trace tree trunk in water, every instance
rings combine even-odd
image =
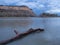
[[[14,31],[16,34],[16,36],[10,39],[6,40],[0,42],[0,45],[4,45],[10,43],[19,39],[21,39],[26,36],[32,33],[38,32],[36,31],[43,32],[45,30],[43,29],[39,29],[41,28],[35,29],[31,29],[33,28],[29,29],[27,32],[19,34],[18,33],[15,29]]]

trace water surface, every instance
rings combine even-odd
[[[27,36],[24,38],[20,40],[20,39],[9,44],[6,45],[60,45],[60,18],[39,18],[33,17],[35,18],[31,17],[26,17],[28,18],[24,17],[17,17],[19,18],[15,17],[9,17],[11,18],[4,17],[6,18],[0,18],[0,41],[12,38],[13,37],[17,35],[14,33],[14,30],[16,30],[20,33],[26,32],[29,28],[33,28],[34,29],[39,28],[43,28],[46,30],[44,32],[32,34]]]

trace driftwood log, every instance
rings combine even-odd
[[[35,29],[31,29],[33,28],[29,29],[27,32],[19,34],[18,33],[15,29],[14,31],[16,34],[16,36],[10,39],[6,40],[0,42],[0,45],[5,45],[12,42],[17,40],[20,39],[21,39],[26,36],[32,33],[34,33],[38,31],[39,32],[43,32],[45,30],[43,29],[39,29],[41,28]]]

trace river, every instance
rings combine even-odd
[[[14,30],[16,30],[20,33],[23,33],[27,31],[28,29],[33,28],[33,29],[42,28],[44,29],[44,32],[36,33],[29,35],[22,39],[20,39],[11,43],[7,44],[8,45],[60,45],[60,18],[57,17],[56,19],[56,17],[52,18],[46,18],[32,17],[1,17],[0,20],[0,41],[12,38],[13,37],[17,35],[14,33]]]

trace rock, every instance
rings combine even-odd
[[[1,6],[0,4],[0,17],[35,17],[37,15],[32,11],[33,10],[28,7],[23,5],[24,6]]]

